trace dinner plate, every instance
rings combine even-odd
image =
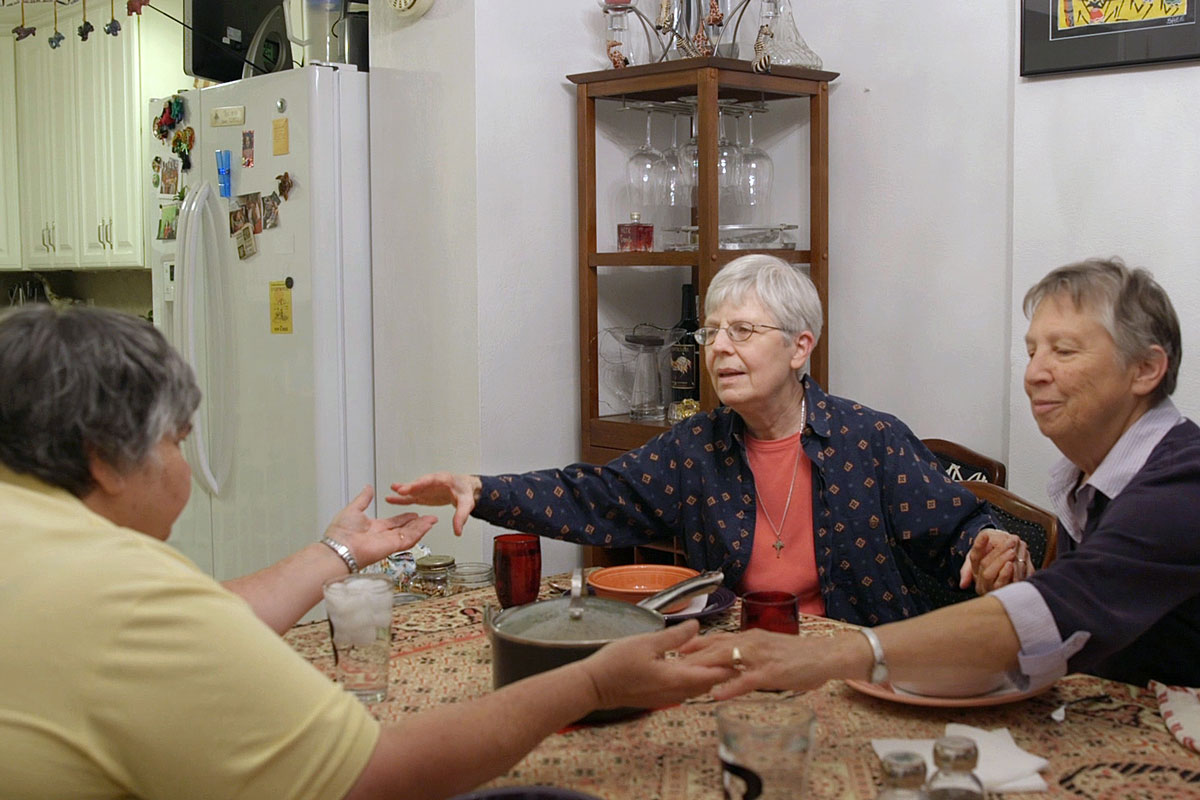
[[[968,697],[940,697],[916,694],[892,687],[890,683],[874,684],[858,680],[845,680],[848,686],[864,694],[881,699],[910,705],[951,708],[993,706],[1022,701],[1047,691],[1053,684],[1026,691],[1022,691],[1006,679],[1005,685],[989,693]]]
[[[668,623],[673,623],[695,618],[700,619],[722,612],[730,608],[736,599],[736,595],[727,587],[721,586],[705,597],[698,598],[689,605],[679,612],[663,615]],[[701,607],[699,602],[706,599],[708,601]]]

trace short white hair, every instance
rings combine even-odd
[[[792,335],[810,330],[814,338],[814,344],[820,337],[823,325],[823,313],[816,287],[802,269],[777,257],[764,254],[754,254],[740,257],[730,262],[718,272],[709,285],[705,301],[705,314],[709,315],[726,303],[740,304],[753,292],[780,328]]]

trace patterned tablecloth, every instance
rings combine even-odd
[[[816,691],[762,695],[812,706],[819,720],[819,737],[812,770],[811,797],[832,800],[868,800],[878,793],[879,763],[870,746],[871,738],[936,738],[950,721],[988,728],[1008,727],[1020,747],[1050,760],[1043,774],[1050,786],[1049,793],[1004,795],[1013,798],[1084,798],[1092,800],[1200,798],[1200,757],[1183,748],[1165,728],[1154,695],[1147,689],[1082,675],[1071,675],[1041,695],[1015,703],[984,708],[943,709],[904,705],[865,696],[837,680]],[[608,800],[719,800],[722,796],[714,717],[716,702],[708,696],[615,723],[571,728],[549,737],[508,773],[489,784],[494,786],[546,784],[587,792]],[[490,645],[482,628],[482,608],[496,599],[488,589],[396,607],[389,698],[369,709],[384,722],[430,707],[467,700],[492,690]],[[328,624],[320,622],[298,626],[285,635],[288,642],[327,675],[334,674]],[[703,621],[705,626],[731,630],[737,627],[737,606]],[[830,635],[841,623],[806,618],[802,635]],[[1064,703],[1069,704],[1064,723],[1052,722],[1049,714]]]

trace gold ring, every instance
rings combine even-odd
[[[732,666],[736,669],[741,669],[743,666],[743,661],[739,646],[735,646],[732,649]]]
[[[1017,558],[1017,563],[1023,564],[1027,563],[1025,558],[1019,558],[1018,560]]]

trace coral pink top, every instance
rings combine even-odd
[[[747,455],[754,476],[757,498],[757,508],[753,549],[740,588],[741,593],[769,590],[790,592],[797,595],[801,613],[824,616],[825,608],[821,594],[814,549],[812,493],[812,464],[801,448],[800,432],[783,439],[761,440],[745,435]],[[771,522],[778,526],[782,548],[776,549],[777,538]],[[788,501],[789,490],[791,494],[790,507]]]

